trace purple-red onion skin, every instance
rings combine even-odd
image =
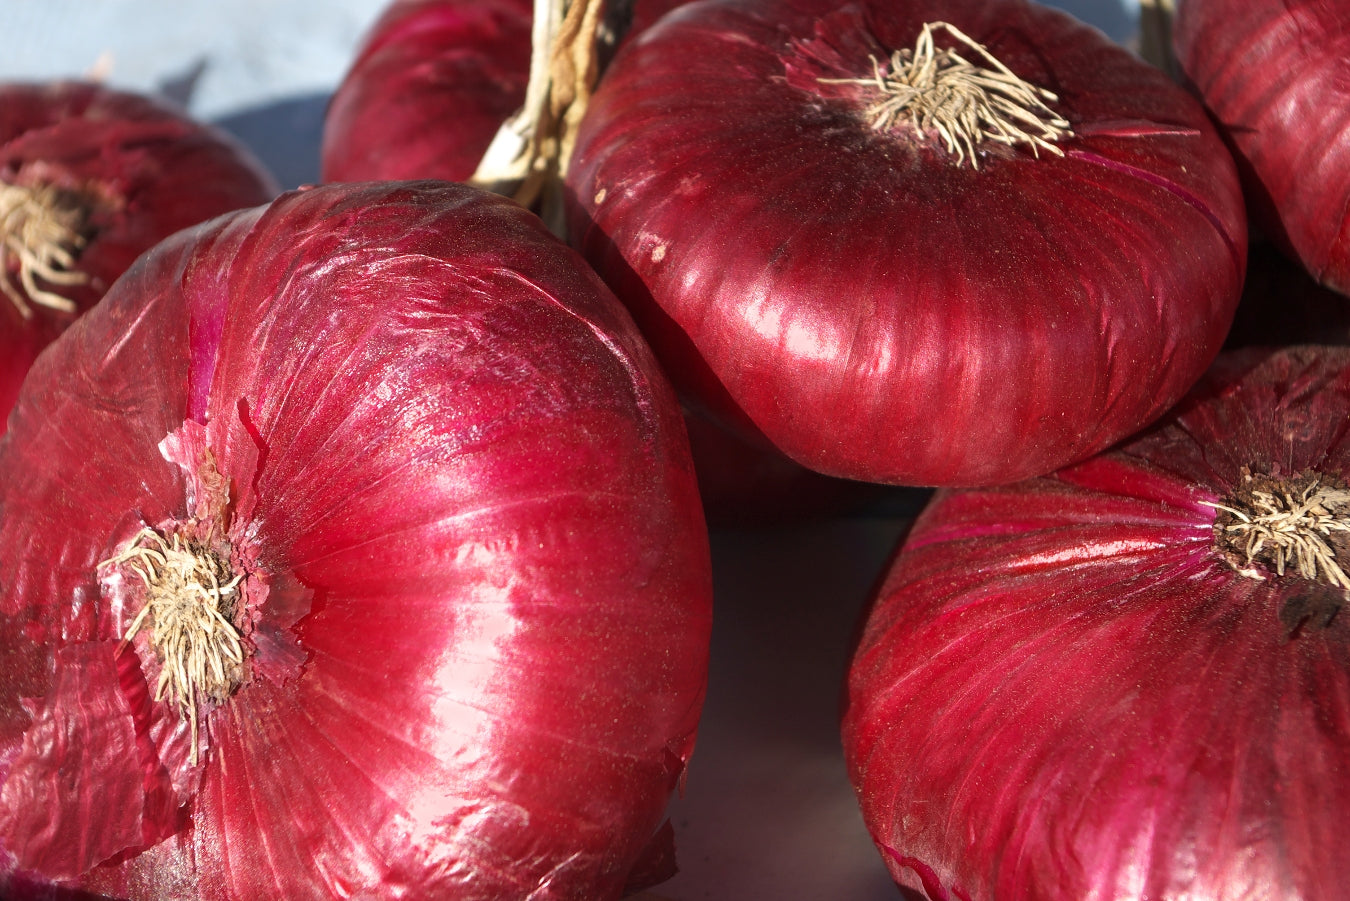
[[[1283,245],[1320,282],[1343,293],[1350,293],[1350,83],[1344,75],[1350,60],[1350,6],[1325,0],[1183,0],[1178,6],[1173,34],[1175,54],[1185,77],[1215,117],[1239,161],[1249,193],[1254,224]]]
[[[26,879],[135,900],[351,897],[613,899],[669,847],[662,813],[691,753],[706,682],[712,593],[707,537],[679,406],[627,313],[577,255],[514,202],[457,184],[431,182],[332,185],[285,194],[268,206],[220,218],[161,242],[41,356],[26,382],[0,450],[0,628],[10,638],[0,644],[0,875],[0,895]],[[246,589],[247,680],[226,702],[203,713],[202,763],[190,765],[187,722],[173,704],[148,699],[160,665],[142,633],[119,659],[114,651],[135,612],[125,584],[97,569],[145,525],[181,523],[200,505],[205,481],[166,460],[205,445],[230,485],[228,538]],[[53,833],[30,832],[33,798],[46,802]],[[42,737],[65,729],[69,741],[45,746]]]
[[[678,387],[818,472],[864,480],[921,485],[991,484],[1038,475],[1100,450],[1157,418],[1191,386],[1217,353],[1238,299],[1245,262],[1246,222],[1235,166],[1198,103],[1157,71],[1061,11],[1010,0],[837,4],[829,0],[709,0],[672,12],[628,44],[606,72],[584,118],[568,177],[571,239],[632,310]],[[865,123],[859,85],[824,84],[820,79],[870,77],[873,58],[913,45],[923,22],[953,22],[1025,79],[1054,91],[1077,136],[1062,143],[1065,156],[998,148],[981,153],[979,170],[959,165],[932,138],[915,139],[906,126],[881,134]]]
[[[851,664],[843,738],[848,767],[870,832],[896,880],[932,899],[1195,898],[1343,898],[1350,875],[1343,830],[1350,797],[1350,623],[1343,609],[1326,628],[1306,624],[1291,635],[1280,617],[1286,601],[1323,592],[1343,604],[1345,592],[1257,567],[1263,579],[1239,574],[1214,548],[1215,508],[1242,482],[1244,466],[1260,474],[1316,470],[1333,479],[1350,478],[1350,348],[1304,346],[1277,351],[1249,350],[1226,356],[1164,422],[1119,448],[1049,476],[999,488],[940,491],[910,533],[880,587]]]
[[[87,82],[17,83],[0,83],[0,182],[32,187],[39,183],[92,193],[100,198],[89,216],[87,244],[79,251],[74,270],[84,274],[85,282],[54,289],[82,311],[91,307],[142,252],[172,233],[227,212],[265,203],[279,191],[273,178],[241,143],[218,129],[191,119],[182,111],[156,99]],[[33,304],[31,317],[23,317],[7,296],[0,297],[0,435],[23,374],[38,352],[76,316]],[[10,272],[10,281],[21,291],[16,272]]]
[[[532,0],[396,0],[375,22],[330,102],[324,125],[321,150],[321,177],[325,182],[420,178],[466,181],[472,176],[498,127],[523,104],[529,72]]]

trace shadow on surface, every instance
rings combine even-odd
[[[285,190],[319,182],[319,155],[324,115],[331,94],[325,92],[291,98],[215,119],[213,124],[231,133],[249,146],[273,174]]]

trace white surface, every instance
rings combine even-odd
[[[673,901],[878,901],[900,897],[866,835],[845,775],[836,725],[849,639],[867,595],[901,529],[901,519],[884,516],[714,535],[717,607],[708,702],[685,796],[671,806],[682,872],[652,894]],[[0,35],[6,37],[0,79],[40,79],[80,76],[100,67],[112,86],[170,95],[199,117],[222,125],[250,143],[287,188],[317,179],[318,142],[324,105],[343,74],[359,39],[385,3],[378,0],[0,0]],[[1138,0],[1062,0],[1057,4],[1123,42],[1134,36]]]

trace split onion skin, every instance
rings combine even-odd
[[[178,108],[153,98],[88,82],[9,82],[0,84],[0,183],[33,187],[38,184],[91,193],[99,198],[89,214],[87,240],[72,268],[84,276],[83,283],[52,288],[76,306],[73,314],[30,303],[32,315],[25,318],[7,296],[0,295],[0,434],[24,374],[40,350],[73,321],[74,317],[94,304],[139,254],[170,234],[221,214],[265,203],[279,192],[276,182],[251,152],[226,132],[193,120]],[[22,293],[16,272],[10,272],[10,281]]]
[[[1196,99],[1106,37],[1060,11],[1012,0],[838,4],[824,0],[706,0],[671,12],[621,50],[601,81],[582,123],[568,176],[569,237],[632,311],[680,390],[747,434],[761,434],[800,464],[832,476],[909,485],[988,485],[1039,475],[1096,452],[1155,420],[1198,379],[1220,348],[1240,293],[1248,237],[1241,193],[1232,160]],[[953,23],[1024,79],[1059,94],[1054,107],[1076,131],[1059,155],[1000,147],[982,149],[978,169],[956,164],[932,134],[917,139],[906,124],[878,133],[866,121],[862,85],[825,84],[822,79],[871,77],[872,59],[913,46],[922,25],[936,20]]]
[[[431,181],[323,186],[284,194],[270,205],[222,217],[161,242],[39,358],[0,447],[0,627],[11,638],[0,646],[0,894],[34,884],[133,899],[377,898],[611,899],[669,857],[663,810],[691,755],[707,677],[712,592],[708,541],[677,401],[628,315],[579,257],[512,201],[461,185]],[[204,447],[230,486],[227,522],[231,564],[244,575],[246,680],[222,705],[201,705],[200,763],[192,765],[189,724],[175,703],[149,699],[161,667],[144,629],[119,657],[117,647],[136,613],[134,576],[100,567],[146,525],[166,532],[209,501]]]
[[[1343,483],[1350,475],[1350,449],[1343,426],[1350,414],[1350,348],[1309,346],[1227,353],[1167,420],[1121,447],[1046,477],[997,488],[940,491],[919,518],[881,584],[850,665],[843,739],[848,767],[869,830],[895,880],[931,899],[1186,898],[1340,898],[1350,880],[1343,830],[1350,794],[1350,621],[1342,610],[1327,625],[1297,616],[1300,605],[1323,614],[1345,602],[1345,591],[1254,565],[1260,578],[1240,574],[1214,546],[1216,509],[1243,481],[1243,466],[1264,475],[1314,470]]]
[[[1350,99],[1350,87],[1344,73],[1350,54],[1350,7],[1325,0],[1186,0],[1178,4],[1173,33],[1174,53],[1186,80],[1213,114],[1233,148],[1246,180],[1254,224],[1285,248],[1319,282],[1344,294],[1350,293]]]

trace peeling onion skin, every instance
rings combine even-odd
[[[828,0],[704,0],[669,14],[619,52],[591,102],[568,174],[571,240],[629,306],[679,388],[747,432],[760,432],[792,458],[827,475],[910,485],[988,485],[1039,475],[1100,450],[1156,419],[1190,387],[1217,353],[1239,297],[1246,252],[1246,219],[1233,162],[1196,101],[1154,69],[1063,12],[1012,0],[837,4]],[[872,57],[913,46],[923,22],[951,21],[1024,79],[1059,94],[1054,107],[1076,130],[1062,157],[994,146],[981,152],[979,170],[957,165],[934,136],[916,139],[907,125],[877,133],[864,120],[861,86],[821,83],[822,78],[869,77]]]
[[[385,898],[617,899],[632,875],[655,873],[671,846],[662,813],[692,751],[707,675],[712,590],[707,536],[677,401],[628,315],[581,259],[514,202],[460,185],[430,181],[335,185],[287,193],[268,206],[223,217],[158,244],[38,360],[20,396],[10,432],[0,442],[0,598],[0,694],[0,895],[43,884],[128,899]],[[188,724],[176,704],[149,700],[160,666],[143,629],[120,658],[114,650],[136,612],[131,578],[95,571],[145,525],[180,524],[202,505],[202,481],[167,461],[169,442],[208,448],[232,487],[227,522],[232,567],[245,575],[246,680],[222,705],[201,705],[201,763],[190,764]],[[51,834],[30,830],[34,798],[49,802]],[[50,781],[65,764],[66,791]]]
[[[1275,351],[1252,349],[1226,354],[1165,422],[1114,450],[1048,476],[1004,487],[940,491],[916,523],[880,586],[850,666],[843,739],[847,763],[869,831],[897,882],[932,899],[1341,898],[1350,878],[1343,828],[1350,797],[1350,619],[1343,608],[1326,629],[1307,622],[1291,634],[1279,615],[1289,600],[1320,595],[1343,605],[1346,592],[1256,566],[1263,580],[1241,575],[1214,549],[1214,507],[1240,484],[1242,467],[1287,474],[1313,469],[1342,481],[1350,477],[1350,449],[1343,426],[1350,415],[1350,348],[1308,345]]]
[[[1279,243],[1320,282],[1344,294],[1350,293],[1350,90],[1344,74],[1350,55],[1350,7],[1325,0],[1186,0],[1178,4],[1173,33],[1174,52],[1185,77],[1213,114],[1234,150],[1248,189],[1254,224]]]
[[[466,181],[472,176],[498,127],[524,103],[531,47],[532,1],[526,0],[401,0],[391,4],[373,25],[330,102],[324,121],[321,149],[321,176],[325,182],[420,178]]]
[[[82,284],[63,286],[57,291],[76,305],[75,314],[33,304],[32,316],[25,318],[7,296],[0,294],[0,434],[21,380],[37,353],[80,313],[94,304],[140,253],[171,233],[227,212],[266,203],[280,191],[273,178],[247,148],[223,131],[193,120],[182,111],[156,99],[87,82],[0,83],[0,184],[30,186],[40,183],[94,192],[102,199],[90,212],[88,242],[78,254],[75,269],[87,278]],[[10,281],[23,290],[13,272]]]

